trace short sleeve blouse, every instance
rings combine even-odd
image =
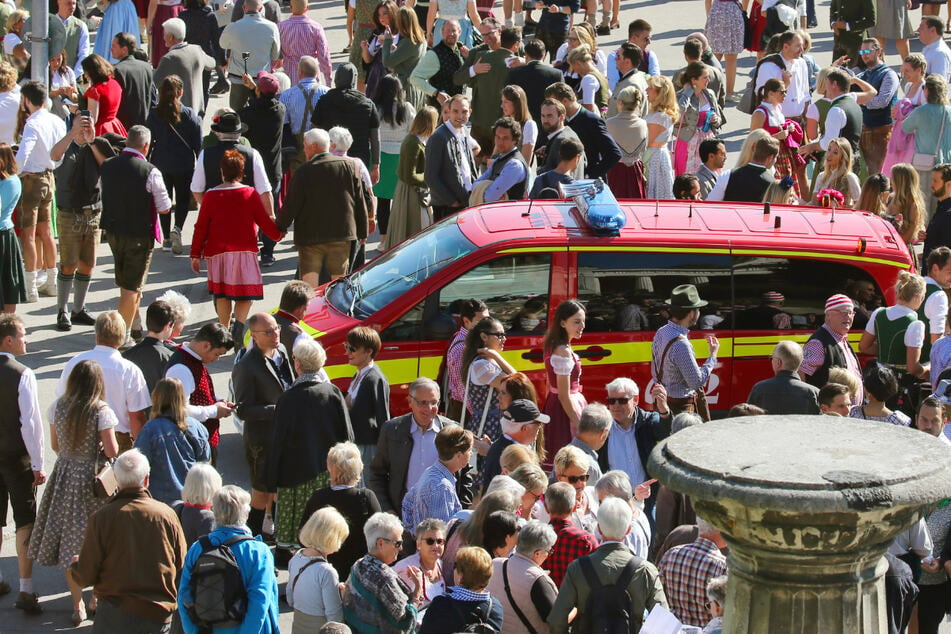
[[[101,401],[100,403],[101,407],[99,411],[97,422],[97,427],[98,431],[101,431],[114,428],[118,426],[118,419],[113,411],[106,403]]]
[[[536,123],[531,119],[529,119],[524,122],[522,132],[522,145],[535,145],[538,137],[538,128]]]
[[[567,357],[557,354],[553,354],[550,359],[552,369],[555,375],[560,376],[570,376],[575,366],[575,360],[572,355]]]
[[[477,358],[471,363],[469,373],[469,379],[473,384],[482,386],[490,384],[497,377],[502,373],[502,369],[492,360],[484,358]]]

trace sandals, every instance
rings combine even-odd
[[[81,625],[87,619],[87,615],[85,607],[81,602],[79,609],[75,609],[72,613],[71,621],[73,625],[77,627]]]

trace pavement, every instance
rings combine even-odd
[[[56,568],[34,567],[35,590],[41,595],[42,616],[27,616],[13,607],[18,579],[12,523],[3,529],[3,541],[0,550],[0,570],[15,592],[0,598],[0,634],[19,634],[67,630],[90,631],[93,624],[89,621],[74,629],[70,622],[72,608],[62,571]],[[55,329],[55,299],[42,297],[38,303],[19,306],[18,311],[26,320],[28,336],[28,354],[19,360],[35,370],[39,384],[40,402],[44,410],[52,404],[54,388],[66,359],[95,345],[91,327],[76,326],[66,334]],[[599,39],[599,45],[609,51],[626,38],[626,25],[635,18],[646,18],[653,26],[653,49],[658,53],[662,70],[669,76],[684,66],[681,45],[687,35],[705,27],[703,0],[637,0],[622,3],[621,28]],[[205,277],[191,273],[187,255],[178,256],[156,249],[142,303],[143,309],[166,289],[174,289],[189,297],[193,306],[190,324],[181,339],[186,341],[204,324],[215,319],[214,309],[207,293]],[[262,270],[265,283],[265,298],[254,306],[255,311],[277,306],[283,283],[294,277],[296,258],[290,239],[285,238],[275,249],[276,265]],[[219,467],[225,482],[247,487],[249,483],[240,437],[229,418],[222,421]],[[339,0],[321,0],[310,5],[309,15],[322,24],[327,34],[335,65],[347,59],[342,50],[346,44],[345,18]],[[112,279],[113,261],[108,246],[102,244],[88,299],[88,309],[94,314],[116,307],[118,294]],[[749,117],[730,106],[723,134],[731,157],[735,157],[748,129]],[[813,51],[821,65],[831,62],[831,36],[824,26],[813,30]],[[224,357],[210,368],[219,395],[226,395],[233,355]],[[756,58],[747,52],[740,59],[736,90],[742,90]],[[829,1],[818,2],[819,25],[828,25]],[[282,629],[290,631],[291,610],[282,603],[280,621]],[[226,96],[212,97],[207,110],[212,112],[228,103]],[[195,216],[191,213],[182,240],[189,245]],[[56,459],[47,443],[46,472],[51,472]],[[378,236],[374,235],[368,242],[368,254],[373,257]],[[897,53],[890,49],[888,62],[898,62]],[[282,570],[279,579],[282,586],[287,582],[287,574]],[[207,132],[210,117],[203,123]],[[912,41],[913,51],[921,46]]]

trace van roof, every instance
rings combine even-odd
[[[674,239],[681,245],[694,245],[698,248],[773,249],[796,252],[851,254],[870,260],[880,259],[907,268],[913,263],[907,248],[891,223],[869,212],[841,209],[834,210],[815,207],[771,205],[769,214],[764,214],[764,204],[696,201],[621,201],[620,205],[628,219],[619,236],[600,237],[586,225],[581,214],[570,201],[547,201],[515,201],[489,204],[462,212],[458,218],[460,229],[477,245],[514,240],[533,240],[537,244],[550,241],[571,246],[626,246],[630,244],[664,243]]]

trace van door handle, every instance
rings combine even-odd
[[[581,358],[590,358],[596,360],[606,357],[611,356],[612,352],[599,346],[593,346],[584,350],[576,351],[576,354]]]
[[[401,349],[398,347],[400,346],[385,346],[384,345],[383,350],[394,351]]]
[[[539,351],[527,351],[522,353],[521,358],[528,360],[533,360],[538,361],[543,360],[544,356],[543,352]]]

